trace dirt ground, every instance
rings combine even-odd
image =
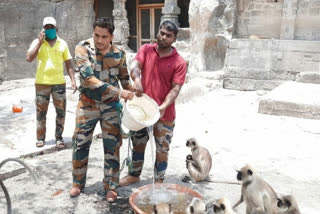
[[[229,181],[236,182],[236,170],[247,163],[252,164],[260,175],[280,194],[293,194],[297,199],[303,214],[318,214],[320,209],[320,173],[318,164],[320,159],[319,152],[319,133],[320,121],[279,116],[265,115],[257,113],[260,97],[257,92],[243,92],[230,90],[218,89],[209,92],[199,97],[193,97],[188,101],[177,105],[177,114],[176,125],[170,151],[169,163],[165,182],[178,184],[186,186],[200,193],[205,199],[209,207],[209,213],[213,213],[211,205],[217,198],[226,197],[234,204],[240,197],[240,186],[235,185],[206,182],[191,184],[180,182],[187,173],[185,166],[185,156],[191,152],[185,146],[186,140],[191,137],[197,138],[200,144],[209,150],[213,159],[213,167],[210,174],[210,180]],[[13,213],[131,213],[127,198],[138,188],[152,182],[153,165],[150,145],[146,149],[144,169],[139,183],[118,189],[119,199],[115,204],[108,204],[105,199],[102,183],[103,173],[103,153],[101,140],[95,139],[91,147],[86,187],[81,195],[77,198],[70,198],[68,193],[72,183],[71,170],[71,156],[72,152],[70,148],[60,151],[23,159],[30,167],[38,178],[36,183],[28,172],[8,179],[4,181],[10,195],[12,202]],[[20,155],[40,151],[35,146],[35,128],[34,91],[31,79],[0,86],[0,142],[1,160],[10,157],[19,157]],[[68,109],[66,127],[64,134],[65,140],[70,146],[72,134],[74,127],[74,113],[77,95],[73,95],[68,91]],[[43,149],[54,147],[53,135],[54,129],[54,111],[51,104],[47,121],[48,129],[47,145]],[[19,116],[13,114],[10,110],[12,103],[16,101],[18,97],[24,105],[24,112]],[[21,167],[17,164],[7,164],[0,169],[0,174]],[[0,213],[6,213],[6,202],[3,193],[0,189]],[[124,140],[121,150],[121,162],[127,155],[127,140]],[[244,213],[244,204],[238,208],[237,213]],[[127,174],[126,168],[121,172],[121,177]],[[20,88],[14,85],[20,83]]]

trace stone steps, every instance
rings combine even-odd
[[[284,83],[277,87],[268,94],[264,98],[260,100],[258,113],[261,113],[275,115],[290,116],[309,119],[320,119],[320,84],[303,83],[299,82],[288,81]]]

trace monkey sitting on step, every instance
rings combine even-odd
[[[194,197],[189,205],[186,209],[186,214],[205,214],[207,210],[207,209],[206,205],[204,201],[196,197]]]
[[[234,208],[236,207],[244,201],[245,201],[246,205],[246,214],[277,214],[278,209],[276,206],[277,200],[277,196],[275,192],[270,185],[263,180],[263,179],[258,176],[251,166],[247,165],[243,167],[238,171],[237,175],[237,179],[242,182],[241,195],[240,200],[232,207]]]
[[[278,200],[277,205],[280,210],[278,213],[279,214],[300,214],[300,210],[299,209],[296,201],[294,197],[290,195],[287,195],[280,197],[276,200]]]
[[[219,214],[235,214],[235,212],[233,211],[229,200],[225,198],[220,198],[222,199],[219,199],[215,202],[213,207],[214,213]]]
[[[208,150],[203,147],[201,147],[198,143],[195,138],[191,138],[187,140],[186,146],[190,148],[192,153],[191,155],[187,155],[186,158],[186,168],[187,168],[192,180],[196,181],[201,181],[205,180],[208,176],[211,169],[212,163],[212,159],[210,154]],[[183,178],[186,179],[188,178]]]

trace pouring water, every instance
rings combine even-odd
[[[149,139],[151,147],[149,148],[151,148],[151,152],[152,164],[155,164],[154,152],[154,148],[153,148],[155,143],[154,142],[153,130],[153,126],[149,126],[148,128],[147,126],[147,130],[149,137]],[[156,170],[153,170],[153,185],[155,181],[155,176],[154,171]]]

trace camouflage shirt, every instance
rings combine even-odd
[[[97,101],[101,101],[103,102],[114,99],[120,94],[119,79],[124,90],[125,89],[131,90],[132,88],[129,81],[129,75],[127,69],[125,53],[123,50],[121,50],[114,45],[112,45],[108,53],[103,56],[99,51],[99,50],[95,48],[93,38],[82,41],[76,46],[75,51],[75,60],[80,72],[80,80],[81,84],[79,89],[80,93],[84,93],[88,97]]]

